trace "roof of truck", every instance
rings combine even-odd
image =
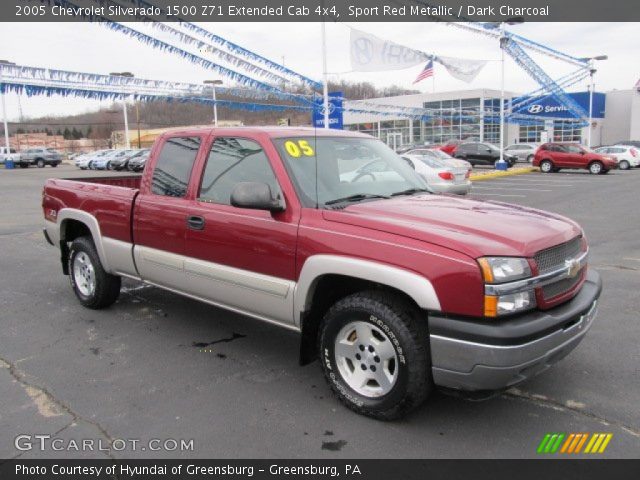
[[[247,134],[267,135],[274,138],[297,136],[334,137],[345,137],[370,138],[372,136],[357,132],[345,130],[316,128],[310,127],[295,127],[273,126],[241,126],[239,127],[208,127],[178,128],[166,131],[163,135],[173,135],[178,132],[205,133],[219,132],[221,134],[226,134],[237,135],[242,133]]]

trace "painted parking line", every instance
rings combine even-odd
[[[494,182],[483,182],[483,186],[487,185],[491,186],[496,185],[503,185],[526,186],[532,186],[536,185],[554,187],[572,187],[574,184],[551,184],[540,182],[518,182],[518,183],[510,181],[498,181]]]
[[[526,198],[526,195],[510,194],[485,193],[479,192],[477,194],[472,191],[471,193],[472,195],[487,196],[509,197],[517,197]]]
[[[479,186],[473,185],[472,189],[474,190],[476,189],[499,190],[522,191],[527,191],[546,192],[550,192],[553,190],[549,190],[534,188],[529,188],[507,187],[485,186]]]

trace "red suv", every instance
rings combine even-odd
[[[562,168],[577,169],[587,169],[593,174],[606,174],[609,170],[617,168],[617,161],[613,156],[599,154],[577,144],[569,143],[545,143],[537,149],[532,165],[540,168],[541,172],[545,173],[556,172]]]

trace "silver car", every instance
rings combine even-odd
[[[444,160],[427,155],[402,155],[402,157],[418,174],[424,178],[431,189],[436,192],[441,193],[451,193],[461,195],[465,195],[470,192],[472,185],[470,178],[471,168],[463,165],[453,165]]]
[[[519,161],[532,163],[536,150],[539,145],[531,143],[519,143],[507,146],[504,150],[506,154],[515,155]]]

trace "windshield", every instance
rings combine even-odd
[[[308,207],[322,206],[335,203],[341,199],[348,201],[358,201],[373,197],[387,197],[400,192],[429,189],[426,182],[398,155],[379,140],[364,138],[334,137],[293,137],[274,139],[274,143],[289,172],[302,203]]]

